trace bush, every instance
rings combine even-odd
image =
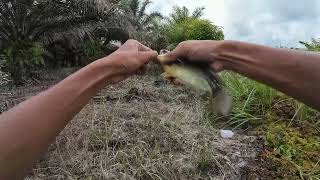
[[[103,57],[104,51],[104,47],[102,43],[98,40],[93,40],[95,41],[87,41],[84,45],[84,49],[86,58],[90,59],[87,61],[91,61],[101,57],[102,55]]]
[[[220,27],[213,25],[210,21],[206,20],[194,19],[188,24],[187,29],[187,36],[188,40],[222,40],[224,39],[224,35],[222,30]]]
[[[33,70],[41,66],[44,66],[44,61],[42,56],[43,52],[42,46],[38,43],[32,42],[33,43],[23,42],[18,42],[10,45],[10,46],[3,50],[2,55],[3,53],[4,63],[4,68],[11,76],[16,84],[21,83],[23,78],[26,77],[30,76],[32,70]]]
[[[306,42],[300,41],[300,44],[304,45],[307,49],[307,50],[312,51],[320,51],[320,39],[312,39],[311,42]]]
[[[223,32],[221,28],[211,23],[210,21],[201,19],[193,18],[186,18],[188,19],[182,21],[170,23],[167,28],[166,33],[166,35],[168,39],[169,44],[174,45],[176,45],[183,41],[190,40],[223,40],[224,36]]]

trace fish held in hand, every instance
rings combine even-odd
[[[225,89],[224,84],[220,78],[217,74],[213,72],[207,63],[201,63],[191,62],[186,60],[180,59],[167,59],[171,57],[163,56],[170,51],[165,50],[161,50],[158,59],[164,71],[164,77],[172,82],[177,81],[183,84],[192,88],[200,93],[208,93],[210,98],[210,103],[214,112],[220,115],[224,115],[224,116],[229,114],[232,108],[232,98]]]

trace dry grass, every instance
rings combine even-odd
[[[219,137],[217,130],[210,128],[207,122],[204,110],[204,106],[201,98],[191,92],[168,85],[163,85],[157,88],[154,83],[158,76],[147,76],[143,77],[134,77],[115,86],[109,86],[93,99],[72,122],[56,140],[54,144],[49,148],[49,152],[39,163],[27,179],[163,179],[243,179],[248,168],[248,163],[254,160],[257,155],[256,138],[239,135],[230,140],[223,139]]]

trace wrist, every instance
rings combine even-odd
[[[121,63],[118,61],[122,58],[115,54],[112,54],[108,56],[100,59],[94,62],[96,67],[102,71],[106,76],[106,78],[116,76],[120,74],[122,74],[126,67]]]
[[[225,41],[220,41],[216,49],[216,55],[215,59],[221,62],[225,70],[229,70],[236,71],[239,66],[247,61],[251,54],[256,51],[256,47],[251,45],[247,43],[239,42],[241,41],[223,40]]]

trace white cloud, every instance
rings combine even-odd
[[[193,10],[197,7],[199,7],[203,6],[206,8],[205,13],[205,18],[209,19],[219,25],[223,25],[224,19],[224,1],[222,0],[213,0],[209,1],[203,0],[179,0],[175,1],[169,0],[154,0],[153,3],[150,8],[151,11],[159,11],[166,15],[169,15],[172,10],[173,6],[177,5],[180,6],[186,6],[188,9]]]
[[[174,5],[185,6],[192,10],[199,6],[203,6],[206,8],[205,17],[220,26],[224,26],[224,31],[227,39],[239,40],[269,45],[277,46],[281,45],[294,46],[298,46],[298,41],[302,40],[306,41],[313,37],[319,37],[320,33],[320,1],[316,0],[306,0],[302,1],[294,0],[216,0],[178,0],[174,1],[170,0],[154,0],[150,10],[152,11],[156,10],[161,12],[166,15],[170,13]]]

